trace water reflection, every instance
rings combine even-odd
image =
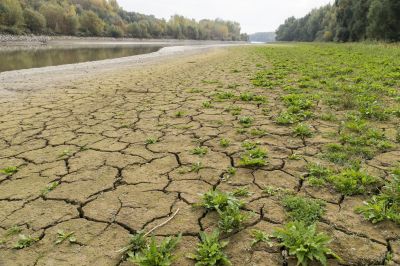
[[[15,70],[58,65],[101,60],[105,59],[116,58],[141,54],[149,53],[157,51],[161,48],[160,46],[148,45],[147,46],[141,45],[137,46],[112,46],[90,47],[60,48],[41,48],[21,50],[4,51],[0,51],[0,72]]]

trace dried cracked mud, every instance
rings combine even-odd
[[[4,237],[0,249],[0,265],[129,265],[117,251],[129,242],[129,234],[141,230],[149,230],[166,219],[179,208],[179,213],[172,221],[154,232],[157,238],[182,233],[182,240],[177,251],[178,259],[174,265],[195,265],[184,256],[188,252],[194,252],[199,232],[217,227],[216,215],[191,206],[200,199],[200,195],[214,187],[226,192],[246,185],[253,194],[246,201],[246,210],[254,213],[243,229],[227,237],[230,242],[226,251],[234,265],[283,265],[283,257],[280,250],[260,245],[249,251],[251,229],[260,229],[270,233],[285,222],[285,212],[278,199],[261,193],[265,186],[272,185],[327,201],[327,212],[317,226],[334,238],[330,247],[343,258],[343,265],[382,265],[388,251],[394,252],[393,261],[400,264],[400,228],[388,222],[373,225],[354,212],[354,206],[360,205],[365,198],[361,196],[345,197],[327,189],[316,189],[303,185],[299,178],[306,173],[305,164],[316,160],[314,156],[328,140],[322,135],[337,130],[337,125],[318,120],[312,121],[317,134],[306,141],[293,137],[289,128],[277,125],[270,118],[281,105],[278,99],[281,92],[257,88],[251,85],[250,79],[257,71],[258,56],[251,52],[251,48],[220,48],[201,54],[166,60],[137,69],[125,69],[104,75],[78,80],[55,91],[49,85],[38,91],[22,93],[15,99],[2,98],[0,106],[0,168],[17,165],[18,173],[0,175],[0,236],[4,236],[9,228],[17,225],[22,229],[21,233],[37,237],[38,241],[29,247],[20,250],[12,249],[19,235]],[[254,125],[268,133],[262,137],[238,133],[238,118],[227,109],[232,102],[212,102],[212,108],[204,108],[204,102],[210,101],[216,90],[230,87],[239,92],[251,91],[267,97],[271,114],[265,115],[261,107],[250,103],[237,101],[233,104],[242,108],[242,114],[254,117]],[[238,168],[238,160],[243,150],[241,143],[248,139],[257,139],[268,152],[268,165],[257,169]],[[369,166],[382,175],[387,174],[389,160],[398,160],[400,153],[399,149],[372,159]],[[77,240],[75,244],[64,243],[55,245],[58,230],[74,232]],[[206,146],[209,152],[204,156],[195,155],[190,151],[199,146]],[[225,149],[219,145],[220,138],[229,139],[232,144]],[[226,180],[228,167],[237,167],[237,173]],[[302,156],[301,160],[287,159],[294,152]],[[203,166],[198,172],[189,170],[194,164]],[[157,139],[157,143],[148,143],[150,138]],[[328,265],[339,265],[333,259]]]

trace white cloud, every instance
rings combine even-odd
[[[245,1],[241,0],[150,0],[117,0],[125,10],[155,15],[156,17],[168,19],[172,15],[176,14],[183,15],[190,18],[200,19],[207,18],[212,19],[219,18],[236,21],[240,23],[244,32],[250,33],[264,31],[274,31],[287,17],[292,16],[298,17],[303,16],[312,9],[327,4],[333,0],[249,0]]]

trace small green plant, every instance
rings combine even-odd
[[[44,196],[48,194],[48,193],[52,191],[60,184],[59,181],[55,181],[50,183],[42,190],[42,195]]]
[[[219,220],[218,224],[220,229],[225,232],[229,233],[236,229],[241,227],[243,222],[249,217],[242,213],[240,209],[243,205],[243,202],[236,198],[236,197],[233,193],[229,193],[221,192],[217,190],[211,190],[202,195],[202,201],[195,205],[203,207],[209,210],[214,210],[218,212],[219,216]]]
[[[307,225],[300,221],[295,221],[287,223],[284,228],[277,229],[273,234],[280,242],[280,246],[288,250],[289,256],[295,256],[298,262],[298,265],[307,266],[313,261],[316,261],[325,266],[327,265],[327,256],[329,255],[339,260],[341,260],[331,249],[327,247],[331,240],[325,233],[317,233],[315,224],[311,225]]]
[[[206,101],[202,103],[202,105],[203,107],[209,109],[207,108],[212,108],[212,103],[210,101]]]
[[[14,249],[23,249],[29,247],[35,243],[35,242],[39,241],[39,238],[35,238],[31,236],[27,236],[22,234],[20,236],[19,234],[19,239],[15,245],[14,244]]]
[[[267,152],[260,148],[258,147],[247,151],[242,155],[240,160],[239,163],[241,166],[248,167],[260,167],[265,165],[266,164]]]
[[[299,123],[293,130],[293,132],[294,136],[303,138],[310,137],[312,136],[312,132],[310,126],[302,123]]]
[[[308,225],[312,224],[318,221],[325,212],[324,206],[325,208],[325,203],[322,201],[309,198],[299,197],[301,196],[288,195],[283,198],[283,205],[288,213],[288,218],[293,221],[301,221]]]
[[[251,243],[251,247],[254,247],[256,244],[261,243],[266,243],[272,246],[271,240],[269,235],[264,232],[260,230],[252,230],[251,233],[251,235],[253,239]]]
[[[254,118],[246,116],[241,117],[239,118],[239,122],[242,126],[246,128],[250,127],[253,123],[254,122]]]
[[[220,146],[225,148],[229,146],[230,145],[230,141],[228,139],[222,138],[220,141]]]
[[[248,215],[242,213],[239,206],[235,204],[227,204],[229,205],[222,210],[217,209],[219,216],[218,226],[223,232],[230,233],[234,231],[236,229],[241,228],[243,223],[248,219]]]
[[[175,117],[180,118],[184,116],[185,115],[185,111],[179,110],[176,112],[175,113]]]
[[[395,168],[392,174],[392,180],[387,182],[381,190],[380,194],[372,196],[372,198],[365,202],[364,201],[364,206],[357,208],[357,212],[363,214],[365,218],[373,223],[377,223],[385,220],[389,220],[394,222],[400,225],[400,168]]]
[[[345,169],[340,173],[336,175],[332,175],[327,178],[327,182],[328,181],[333,184],[336,190],[344,195],[349,195],[362,194],[377,188],[381,183],[379,179],[358,170],[352,169]]]
[[[187,92],[192,93],[199,93],[203,92],[201,89],[197,88],[192,88]]]
[[[16,235],[22,232],[22,229],[17,225],[15,225],[11,227],[6,231],[5,236],[6,237],[8,237]]]
[[[145,140],[145,144],[154,144],[158,142],[158,138],[152,137],[150,137]]]
[[[57,233],[57,238],[55,242],[56,244],[60,244],[64,242],[66,240],[68,240],[69,243],[76,243],[76,238],[74,234],[76,233],[72,232],[67,232],[67,233],[62,230],[59,230]]]
[[[228,167],[225,174],[223,176],[222,181],[226,181],[236,174],[237,170],[236,168],[232,167]]]
[[[218,100],[225,100],[230,99],[235,97],[235,95],[231,92],[226,91],[224,92],[218,92],[214,94],[214,98],[216,98]]]
[[[130,237],[129,244],[120,250],[118,251],[125,254],[130,253],[132,257],[139,252],[147,248],[148,242],[144,232],[140,231],[131,236],[130,234]]]
[[[126,254],[128,254],[128,260],[141,266],[168,266],[172,265],[175,258],[172,253],[176,248],[180,241],[181,237],[180,235],[177,237],[168,237],[163,240],[159,245],[153,236],[147,247],[135,253],[130,251]]]
[[[238,106],[232,106],[234,105],[230,106],[231,107],[227,108],[227,112],[228,111],[233,115],[240,115],[242,110],[242,108]]]
[[[208,148],[206,147],[197,147],[192,150],[192,154],[199,155],[199,156],[203,156],[207,154],[208,152]]]
[[[246,140],[246,142],[245,140],[242,144],[242,147],[246,149],[247,150],[251,150],[257,148],[258,144],[254,142]]]
[[[60,153],[59,158],[63,158],[68,157],[71,155],[71,151],[68,149],[64,149],[66,150],[63,150],[61,154]]]
[[[246,187],[240,187],[232,191],[232,195],[236,197],[248,197],[252,195],[253,193],[250,192],[248,187],[244,186]]]
[[[295,153],[294,153],[288,156],[289,161],[290,160],[301,160],[302,158],[302,156]]]
[[[18,167],[14,166],[10,166],[2,169],[0,169],[0,174],[4,174],[8,176],[12,175],[18,172]]]
[[[224,254],[223,249],[228,245],[228,241],[219,241],[219,231],[215,230],[211,234],[207,234],[204,232],[200,232],[200,238],[201,242],[197,244],[196,254],[188,254],[187,257],[195,261],[196,261],[195,266],[228,266],[232,265],[227,256]]]
[[[201,169],[205,168],[204,167],[201,162],[197,162],[195,163],[191,166],[190,171],[191,172],[199,173]]]
[[[280,125],[286,125],[293,124],[299,121],[298,117],[295,115],[286,111],[284,111],[280,113],[276,119],[276,123]]]
[[[267,132],[266,131],[261,129],[256,129],[254,128],[250,130],[250,135],[255,136],[263,136],[267,134]]]

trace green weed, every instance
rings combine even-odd
[[[208,148],[206,147],[198,147],[194,148],[191,152],[192,154],[201,156],[201,157],[207,154],[208,152]]]
[[[57,233],[57,238],[55,242],[56,244],[60,244],[64,242],[66,240],[68,240],[69,243],[75,243],[77,241],[74,232],[67,232],[67,233],[62,230],[59,230]]]
[[[158,138],[152,137],[150,137],[145,140],[145,144],[148,144],[146,145],[150,144],[154,144],[158,142]]]
[[[314,199],[297,196],[289,195],[284,197],[282,202],[284,207],[288,213],[289,219],[293,221],[299,221],[303,222],[308,225],[312,224],[318,221],[324,213],[325,204],[323,201]]]
[[[239,123],[245,128],[246,128],[250,127],[253,123],[254,122],[254,118],[246,116],[241,117],[239,119]]]
[[[332,175],[327,178],[327,182],[328,181],[333,184],[336,190],[344,195],[350,195],[363,194],[372,190],[376,189],[382,182],[377,178],[355,169],[346,169],[336,175]]]
[[[12,175],[18,172],[18,167],[14,166],[10,166],[2,169],[0,169],[0,174],[4,174],[8,176]]]
[[[229,147],[230,143],[230,141],[228,139],[222,138],[219,143],[221,147],[225,147],[223,148]]]
[[[31,237],[33,236],[28,236],[21,234],[20,236],[19,234],[19,239],[15,245],[14,244],[14,249],[23,249],[29,247],[35,243],[35,242],[39,241],[39,238]]]
[[[293,130],[293,132],[294,136],[304,138],[313,136],[312,135],[311,127],[308,125],[301,123],[300,122]]]

